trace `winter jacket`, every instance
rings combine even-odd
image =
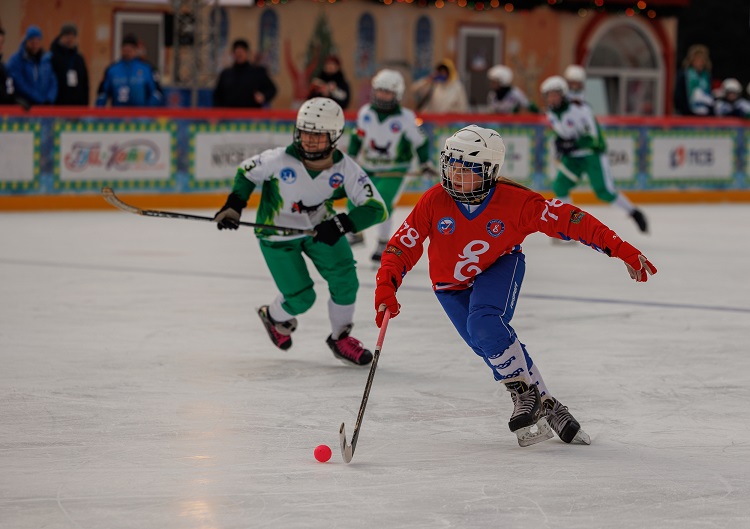
[[[213,103],[215,107],[239,107],[260,108],[269,104],[276,94],[277,89],[264,67],[246,63],[235,64],[221,72],[213,95]],[[254,96],[255,92],[262,92],[266,101],[262,104],[257,103]]]
[[[9,77],[5,66],[2,62],[2,55],[0,55],[0,105],[15,104],[14,89],[13,80]]]
[[[101,107],[106,106],[107,101],[111,99],[111,106],[160,106],[162,102],[162,97],[157,87],[152,67],[147,63],[138,58],[127,61],[123,59],[109,66],[105,72],[103,79],[99,86],[96,106]]]
[[[347,109],[350,99],[350,88],[341,71],[338,71],[332,74],[322,71],[316,78],[326,84],[333,83],[336,85],[335,89],[331,90],[326,94],[320,92],[317,86],[313,84],[311,87],[307,97],[310,98],[322,96],[327,97],[337,102],[343,109]]]
[[[45,54],[41,49],[36,55],[29,55],[25,47],[28,38],[24,38],[19,49],[9,60],[7,64],[7,72],[13,80],[16,97],[25,99],[34,104],[53,104],[56,100],[58,89],[57,80],[53,71],[49,54]]]
[[[58,93],[54,104],[61,105],[81,105],[88,106],[90,98],[89,93],[89,81],[87,68],[84,58],[78,51],[77,46],[71,49],[59,44],[59,37],[53,41],[50,50],[51,63],[58,85]]]

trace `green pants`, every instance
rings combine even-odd
[[[559,169],[552,187],[556,197],[568,197],[570,192],[586,174],[589,179],[591,188],[599,199],[607,203],[613,202],[617,197],[617,193],[609,166],[607,155],[595,153],[590,155],[577,157],[563,156],[560,162],[566,170]]]
[[[306,261],[303,255],[307,256],[327,283],[330,296],[334,303],[341,305],[355,304],[357,291],[359,286],[353,254],[347,240],[343,237],[332,246],[319,242],[313,242],[312,236],[286,241],[268,241],[263,239],[259,240],[262,253],[277,287],[285,299],[281,307],[291,315],[302,314],[312,307],[317,297],[313,289],[314,283],[309,273]]]

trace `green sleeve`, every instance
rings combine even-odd
[[[355,232],[359,232],[366,229],[387,219],[387,211],[384,203],[373,199],[369,199],[364,204],[355,207],[347,214],[354,225]]]
[[[246,203],[256,186],[256,184],[246,178],[246,173],[244,169],[240,167],[236,173],[232,190],[232,194],[234,194],[244,201],[245,201]]]
[[[416,148],[416,153],[421,164],[429,161],[429,141],[426,137],[424,143]]]
[[[357,156],[360,150],[362,145],[362,141],[359,135],[355,132],[351,133],[350,141],[348,147],[348,155],[353,157]]]

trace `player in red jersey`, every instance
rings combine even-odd
[[[422,196],[401,227],[389,241],[378,272],[375,296],[376,324],[381,325],[386,307],[395,317],[401,308],[395,296],[404,276],[421,257],[426,239],[430,239],[428,253],[430,277],[438,299],[462,338],[489,366],[496,380],[502,382],[511,393],[514,409],[509,422],[509,429],[517,434],[520,446],[526,446],[552,437],[549,425],[567,444],[575,440],[588,444],[589,438],[567,409],[549,393],[538,369],[510,325],[525,272],[525,258],[520,245],[530,233],[541,232],[553,238],[578,241],[598,251],[624,261],[631,278],[642,283],[657,270],[641,252],[585,211],[556,199],[546,200],[536,192],[500,176],[506,148],[499,133],[470,124],[447,139],[441,155],[441,185],[435,185]]]

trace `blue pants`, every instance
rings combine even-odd
[[[489,360],[500,358],[517,338],[515,330],[510,325],[515,310],[525,271],[525,256],[521,252],[502,256],[486,270],[477,276],[472,287],[462,290],[436,291],[437,298],[451,321],[463,339],[490,367],[496,380],[506,378],[497,370],[497,363]],[[524,345],[520,344],[525,357],[527,368],[531,369],[533,363]]]

